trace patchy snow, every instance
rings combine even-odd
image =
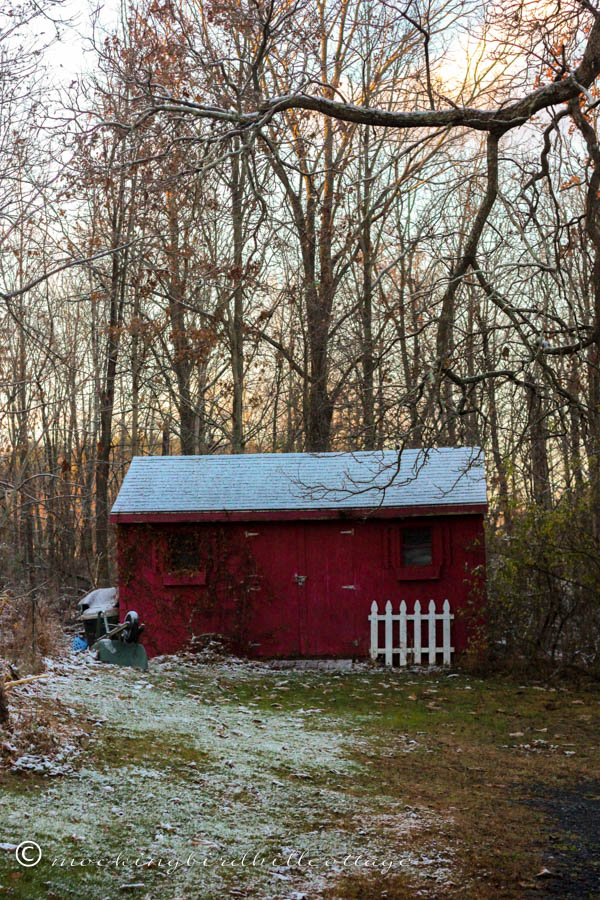
[[[0,773],[7,770],[12,772],[55,776],[68,774],[74,771],[74,762],[81,750],[81,742],[87,738],[87,731],[82,726],[81,713],[57,703],[49,704],[40,688],[42,681],[13,686],[10,693],[10,715],[8,724],[0,726]]]
[[[11,762],[11,768],[16,771],[29,772],[54,776],[67,774],[73,771],[71,764],[62,762],[66,759],[71,759],[77,751],[73,746],[68,745],[60,749],[59,753],[51,757],[29,754],[24,754]]]
[[[409,868],[442,880],[449,878],[450,866],[447,851],[426,859],[407,851],[406,835],[435,824],[429,812],[407,808],[397,798],[381,795],[367,797],[355,788],[361,772],[350,751],[359,743],[367,745],[372,735],[362,732],[360,716],[349,722],[327,713],[317,705],[288,710],[258,707],[256,699],[241,702],[234,689],[260,681],[260,691],[276,693],[294,688],[296,679],[324,681],[344,674],[278,671],[266,665],[232,659],[208,666],[185,656],[152,660],[148,672],[99,664],[87,653],[49,664],[52,679],[35,685],[39,696],[92,723],[89,743],[83,752],[69,744],[51,761],[23,754],[13,767],[40,775],[63,774],[36,791],[6,792],[0,796],[0,842],[35,840],[43,847],[51,885],[58,876],[50,861],[61,858],[110,858],[112,864],[103,870],[90,865],[85,871],[85,896],[102,898],[128,886],[147,895],[220,897],[240,889],[249,896],[266,898],[314,897],[331,879],[351,870],[386,872]],[[401,735],[397,742],[409,753],[415,743]]]

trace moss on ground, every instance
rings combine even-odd
[[[128,766],[143,765],[151,768],[160,767],[168,769],[184,780],[192,776],[195,771],[189,767],[192,762],[198,772],[206,767],[210,758],[209,754],[179,739],[176,744],[163,732],[150,730],[136,735],[124,733],[112,727],[104,729],[102,737],[91,742],[87,749],[93,756],[94,766],[99,769],[112,770],[119,769],[126,762]],[[78,762],[82,766],[88,758],[84,755]]]

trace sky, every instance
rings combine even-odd
[[[45,55],[55,86],[68,85],[79,76],[93,70],[95,59],[90,43],[93,27],[93,20],[96,19],[100,31],[112,30],[118,23],[120,0],[107,0],[103,4],[91,3],[86,0],[62,0],[60,18],[65,24],[59,26],[59,39],[48,48]],[[51,34],[51,26],[47,26],[46,33]]]
[[[100,34],[112,31],[117,27],[122,0],[106,0],[99,2],[92,0],[62,0],[56,11],[56,19],[66,23],[59,26],[60,38],[47,49],[45,57],[50,69],[51,77],[56,87],[67,86],[80,75],[93,71],[95,60],[90,44],[94,20]],[[465,71],[476,58],[485,58],[485,49],[475,35],[469,38],[455,30],[456,37],[448,45],[444,54],[444,61],[436,66],[436,70],[441,76],[449,92],[459,91],[463,81]],[[53,26],[48,22],[43,29],[36,22],[33,30],[38,34],[43,30],[48,37],[52,32]]]

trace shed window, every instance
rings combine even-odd
[[[199,566],[199,555],[196,537],[192,535],[182,535],[173,540],[170,546],[170,552],[169,567],[171,572],[192,572],[198,570]]]
[[[402,565],[407,567],[416,566],[432,566],[432,538],[431,527],[422,527],[420,528],[408,528],[403,530],[402,535]]]

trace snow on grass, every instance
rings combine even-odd
[[[407,866],[433,865],[400,850],[407,833],[431,824],[431,818],[384,794],[373,796],[361,786],[361,770],[350,754],[356,742],[368,743],[369,735],[360,731],[366,714],[348,718],[326,703],[332,676],[317,672],[279,672],[257,664],[229,663],[199,665],[171,658],[151,662],[150,672],[101,665],[82,655],[77,662],[54,665],[52,679],[37,689],[50,702],[56,700],[94,722],[87,747],[72,763],[76,771],[57,780],[26,783],[0,796],[0,843],[13,844],[31,838],[44,848],[44,861],[28,877],[38,876],[63,891],[71,884],[75,896],[84,888],[88,897],[105,897],[129,883],[138,895],[184,896],[219,897],[241,889],[259,897],[312,896],[334,876],[366,865],[383,873]],[[70,858],[94,860],[109,859],[108,865],[70,866]],[[448,876],[448,858],[436,860],[438,877]],[[306,704],[314,692],[316,703]]]

